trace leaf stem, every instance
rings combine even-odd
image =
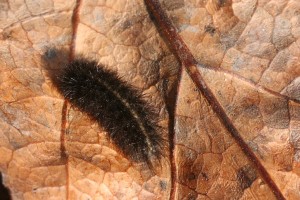
[[[261,176],[268,185],[277,199],[285,199],[278,187],[272,179],[270,175],[260,161],[240,135],[238,131],[232,122],[219,102],[205,82],[196,66],[202,63],[198,63],[178,33],[175,27],[167,15],[162,8],[158,0],[145,0],[145,3],[148,9],[153,16],[157,24],[161,33],[165,38],[182,64],[196,86],[209,103],[211,107],[219,119],[241,148],[250,161],[256,166]],[[174,193],[171,197],[175,197]]]

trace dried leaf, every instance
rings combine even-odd
[[[0,168],[5,185],[9,188],[13,199],[75,199],[79,198],[94,199],[227,199],[300,199],[300,169],[299,153],[300,117],[300,65],[300,4],[295,0],[270,1],[254,0],[239,1],[197,0],[180,1],[176,0],[114,1],[28,1],[21,3],[10,1],[2,3],[0,23],[0,93]],[[147,100],[159,114],[160,124],[166,131],[161,134],[169,138],[170,149],[154,173],[141,163],[133,163],[118,151],[106,135],[102,127],[77,109],[66,103],[53,86],[46,72],[42,58],[46,51],[53,71],[61,63],[80,55],[94,59],[114,70],[127,81],[143,91]],[[69,55],[63,55],[49,49],[68,49]]]

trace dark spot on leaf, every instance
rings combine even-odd
[[[48,48],[44,55],[47,59],[52,59],[56,57],[57,55],[57,51],[55,49],[51,48],[49,50]]]
[[[188,178],[189,181],[197,179],[196,178],[196,177],[194,173],[189,173],[187,178]]]
[[[201,172],[201,174],[204,180],[206,181],[210,180],[209,179],[206,173]]]
[[[240,184],[240,186],[243,190],[251,186],[251,185],[257,177],[257,175],[256,171],[252,166],[248,165],[246,165],[238,170],[237,174],[237,178]]]
[[[122,25],[122,29],[125,29],[123,30],[130,28],[133,24],[134,23],[130,20],[126,20]]]
[[[213,36],[216,30],[214,26],[210,25],[206,25],[205,28],[205,32],[210,33],[211,36]]]
[[[167,186],[167,183],[164,181],[160,181],[159,185],[160,183],[160,187],[162,190],[166,190]]]
[[[227,6],[232,4],[232,1],[230,0],[216,0],[218,1],[218,5],[221,7]]]

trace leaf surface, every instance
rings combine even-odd
[[[0,168],[5,185],[10,189],[13,199],[76,199],[80,198],[95,199],[300,199],[299,159],[300,111],[299,75],[300,71],[300,6],[297,0],[267,1],[252,0],[240,1],[195,0],[133,1],[45,1],[4,2],[0,20],[0,71],[0,156]],[[53,86],[44,68],[42,58],[46,51],[53,70],[77,55],[95,59],[115,71],[126,81],[143,91],[146,99],[159,114],[160,124],[164,129],[162,133],[169,142],[169,150],[153,174],[143,163],[131,163],[110,141],[102,127],[77,109],[65,102]],[[48,50],[53,49],[66,49],[67,55]]]

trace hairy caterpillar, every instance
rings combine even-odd
[[[152,167],[151,162],[152,157],[158,158],[162,156],[163,139],[160,133],[161,128],[158,125],[158,117],[147,102],[143,98],[142,93],[131,85],[124,81],[114,72],[101,65],[97,64],[97,62],[81,58],[76,59],[55,72],[55,74],[51,76],[53,83],[61,94],[73,105],[89,115],[92,119],[97,121],[107,132],[112,141],[123,154],[131,160],[135,162],[145,162]]]

